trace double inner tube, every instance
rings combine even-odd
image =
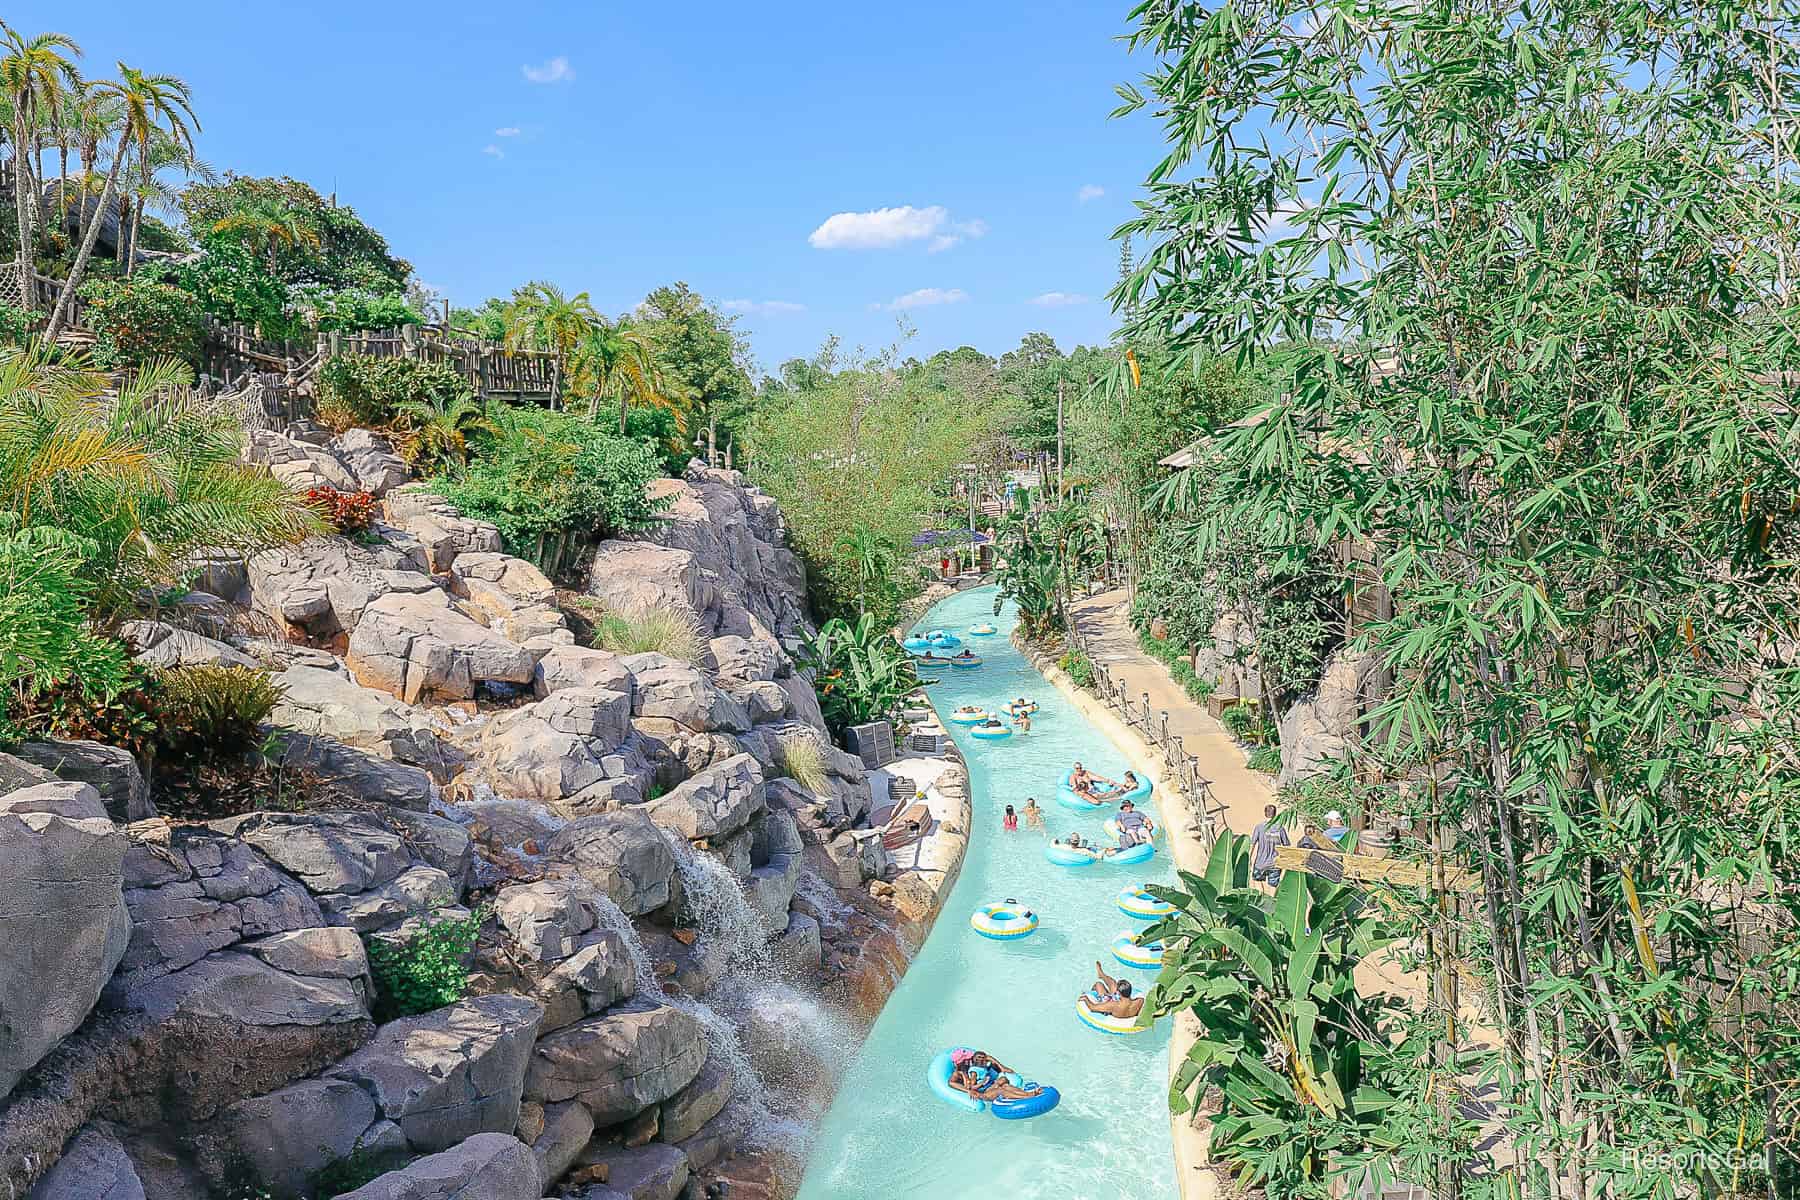
[[[971,925],[978,934],[990,939],[1006,941],[1023,939],[1036,931],[1039,925],[1039,917],[1010,898],[1004,902],[981,905],[971,916]]]
[[[1015,718],[1021,715],[1035,714],[1039,709],[1039,705],[1032,700],[1024,704],[1012,703],[1007,706],[1007,712]]]
[[[978,739],[987,740],[1001,740],[1011,736],[1012,730],[1004,726],[979,726],[971,729],[971,736]]]
[[[1079,1019],[1090,1028],[1109,1035],[1124,1036],[1139,1034],[1147,1031],[1150,1026],[1139,1026],[1136,1018],[1120,1018],[1096,1011],[1088,1006],[1088,999],[1085,994],[1075,1002],[1076,1013]]]
[[[1020,1088],[1043,1087],[1037,1096],[1014,1100],[981,1101],[951,1086],[950,1079],[954,1069],[953,1055],[970,1052],[967,1047],[955,1047],[941,1052],[929,1064],[926,1074],[929,1085],[938,1098],[953,1107],[968,1112],[989,1111],[994,1117],[1004,1120],[1020,1120],[1038,1116],[1053,1110],[1060,1101],[1060,1095],[1054,1087],[1025,1081],[1015,1071],[1005,1076],[1007,1081]]]
[[[1160,970],[1163,964],[1164,944],[1159,941],[1140,943],[1135,934],[1128,931],[1119,934],[1112,943],[1112,953],[1116,960],[1128,967],[1150,970]]]
[[[973,712],[964,712],[954,711],[947,715],[946,720],[956,724],[970,726],[982,724],[989,720],[994,719],[994,715],[984,710],[977,710]]]
[[[1154,856],[1155,850],[1152,843],[1146,841],[1105,857],[1105,861],[1112,865],[1118,866],[1137,865],[1148,861]]]
[[[913,653],[922,653],[932,648],[932,642],[927,638],[915,635],[905,638],[902,642],[903,649]]]
[[[1139,775],[1136,785],[1130,790],[1118,795],[1109,795],[1098,801],[1088,799],[1073,789],[1070,782],[1072,771],[1065,774],[1059,786],[1058,799],[1064,806],[1077,811],[1091,812],[1109,809],[1125,799],[1140,803],[1151,795],[1153,786],[1146,776]]]
[[[1109,817],[1103,823],[1102,829],[1117,842],[1121,832],[1117,817]],[[1154,841],[1160,831],[1153,820],[1146,818],[1147,824],[1146,831],[1150,840]]]
[[[1141,886],[1131,885],[1121,890],[1117,897],[1117,906],[1126,915],[1140,921],[1154,921],[1170,915],[1177,911],[1175,906],[1157,899]]]

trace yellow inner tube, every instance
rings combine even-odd
[[[1126,914],[1143,919],[1151,919],[1169,915],[1176,911],[1175,907],[1157,899],[1141,888],[1126,888],[1121,891],[1117,899],[1118,907]]]
[[[1119,1018],[1095,1011],[1089,1007],[1085,996],[1077,999],[1075,1007],[1078,1017],[1083,1023],[1100,1032],[1118,1036],[1127,1036],[1146,1032],[1150,1026],[1139,1026],[1136,1018]]]
[[[1039,920],[1036,914],[1028,911],[1021,905],[1009,903],[985,904],[977,908],[971,917],[971,924],[974,929],[985,936],[998,940],[1011,940],[1026,937],[1038,928]]]

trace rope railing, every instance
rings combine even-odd
[[[1068,645],[1086,658],[1091,668],[1094,693],[1162,756],[1165,780],[1182,794],[1203,844],[1210,853],[1225,810],[1212,796],[1210,779],[1201,772],[1199,759],[1187,750],[1181,738],[1171,730],[1168,710],[1154,708],[1146,691],[1135,700],[1107,666],[1095,660],[1076,621],[1065,621]]]

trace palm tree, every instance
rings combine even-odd
[[[117,97],[123,109],[123,121],[101,198],[78,251],[67,283],[59,297],[44,336],[47,342],[54,341],[61,331],[84,274],[99,231],[101,217],[115,195],[121,166],[134,145],[142,158],[149,158],[153,132],[162,129],[173,142],[193,152],[192,133],[200,127],[190,105],[190,89],[186,83],[173,75],[143,73],[119,61],[119,80],[96,81],[91,88],[100,95]]]
[[[466,463],[469,455],[468,436],[479,431],[492,431],[493,427],[482,407],[466,394],[428,396],[404,400],[396,406],[396,427],[400,432],[399,447],[402,454],[418,471],[425,472],[444,466],[457,467]]]
[[[0,85],[11,105],[11,135],[13,143],[15,209],[19,232],[18,272],[23,308],[35,308],[33,232],[40,198],[35,182],[37,122],[40,111],[47,108],[53,122],[60,124],[63,88],[80,86],[80,72],[64,51],[80,56],[80,46],[65,34],[45,33],[28,38],[0,20]]]
[[[172,138],[159,128],[154,132],[147,155],[139,155],[139,180],[125,195],[132,214],[128,239],[121,233],[119,248],[127,276],[132,273],[137,256],[142,220],[148,208],[168,215],[176,210],[176,191],[159,177],[165,171],[174,170],[187,178],[209,183],[217,182],[217,174],[209,164],[195,156],[192,147]]]
[[[105,396],[106,378],[77,362],[64,361],[46,343],[0,355],[0,513],[11,514],[21,526],[54,525],[91,542],[94,551],[83,570],[99,584],[96,599],[108,617],[127,613],[141,588],[172,583],[201,548],[219,546],[251,552],[321,532],[324,526],[300,496],[262,469],[241,463],[243,432],[233,412],[193,394],[189,367],[172,359],[148,363],[111,397]]]
[[[612,323],[601,320],[581,344],[572,381],[577,394],[584,392],[590,396],[590,418],[597,419],[600,400],[610,394],[619,401],[619,432],[625,434],[628,409],[633,402],[666,409],[674,415],[678,431],[686,434],[686,405],[674,392],[647,336],[622,322]]]
[[[212,224],[209,233],[236,237],[248,250],[263,254],[274,270],[280,250],[304,247],[316,249],[322,244],[322,236],[311,216],[284,198],[263,196],[249,200]]]
[[[545,281],[532,281],[516,291],[507,309],[507,328],[504,341],[507,348],[544,351],[556,355],[565,379],[569,378],[574,357],[578,349],[602,320],[585,291],[570,297],[555,285]]]

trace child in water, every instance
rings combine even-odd
[[[1023,810],[1027,825],[1032,828],[1043,829],[1044,825],[1043,818],[1043,811],[1033,797],[1028,797]]]
[[[1018,818],[1012,805],[1008,804],[1005,808],[1003,823],[1004,830],[1008,832],[1016,832],[1018,828]]]

